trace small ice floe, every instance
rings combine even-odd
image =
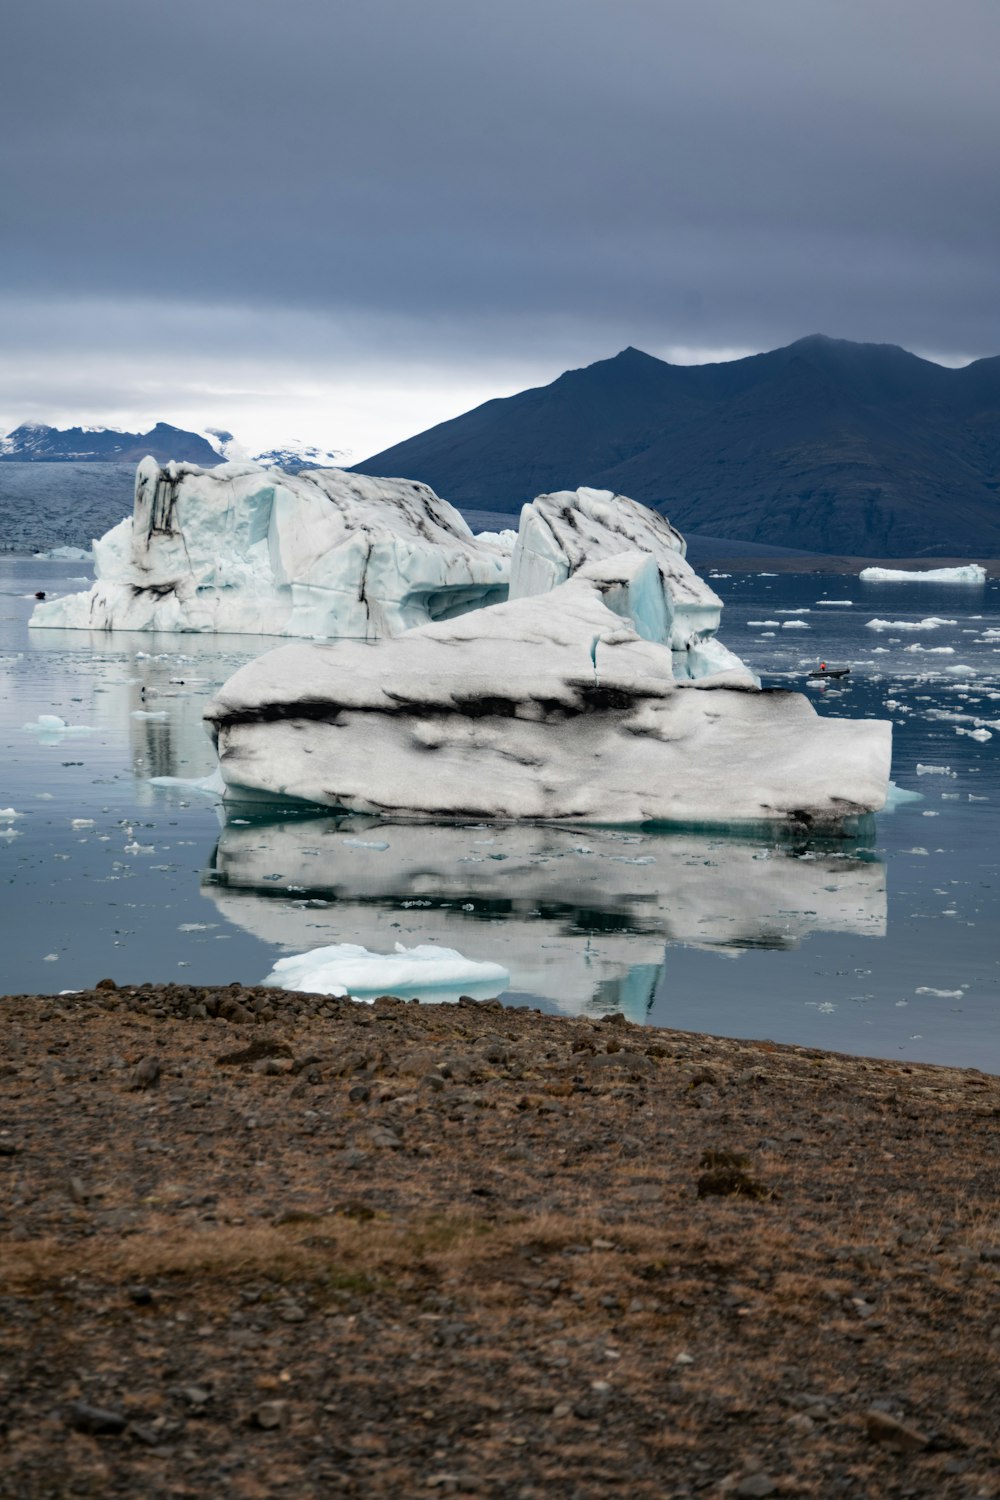
[[[70,823],[70,827],[75,830],[83,830],[95,827],[95,820],[88,818],[73,818]]]
[[[63,545],[33,554],[35,560],[72,561],[90,561],[92,557],[92,550],[70,545]]]
[[[920,621],[892,621],[879,618],[875,618],[865,623],[867,628],[878,632],[893,631],[914,631],[923,630],[928,631],[937,629],[943,626],[955,626],[958,620],[940,617],[927,617]]]
[[[510,973],[498,963],[473,961],[453,949],[427,944],[408,949],[397,942],[393,954],[374,953],[357,944],[335,944],[279,959],[263,983],[268,986],[336,996],[392,994],[407,997],[419,992],[442,1000],[473,989],[495,995],[509,985]]]
[[[48,962],[53,962],[58,961],[59,955],[56,953],[49,953],[44,956],[43,961]]]
[[[171,776],[158,776],[149,778],[149,785],[173,789],[215,797],[223,797],[225,786],[221,770],[217,767],[212,773],[200,778],[187,778]]]
[[[775,620],[747,620],[747,626],[753,628],[780,628],[781,621]]]
[[[953,731],[957,734],[966,736],[980,743],[984,743],[992,739],[992,734],[989,730],[982,728],[971,730],[959,726],[955,726]]]
[[[816,600],[817,606],[832,607],[853,607],[853,601],[844,599],[824,599]]]
[[[159,710],[157,711],[137,709],[132,711],[130,715],[133,719],[142,720],[158,720],[160,721],[169,719],[169,714],[167,710]]]
[[[937,998],[963,998],[964,994],[962,989],[949,990],[925,986],[918,986],[914,992],[918,995],[928,995]]]
[[[24,815],[11,807],[0,809],[0,822],[9,822]]]
[[[155,846],[151,845],[143,845],[134,839],[124,846],[123,852],[127,854],[150,854],[155,852]]]
[[[923,800],[923,793],[900,787],[894,782],[890,780],[885,804],[882,810],[884,812],[893,812],[901,807],[918,800]]]
[[[781,628],[785,630],[800,629],[811,629],[811,627],[806,621],[795,619],[793,620],[785,620],[782,624]]]
[[[958,774],[949,766],[918,762],[915,769],[918,776],[930,775],[934,774],[943,775],[954,778]]]
[[[40,744],[53,745],[60,743],[66,736],[96,732],[92,726],[69,724],[67,720],[56,714],[40,714],[36,720],[25,723],[22,727],[23,731],[37,735]]]
[[[860,580],[881,582],[886,581],[921,581],[937,583],[960,583],[983,584],[986,578],[986,568],[976,564],[925,570],[907,570],[872,567],[863,569],[859,575]]]
[[[904,648],[905,652],[912,654],[955,654],[955,648],[950,646],[941,646],[928,648],[919,643],[914,643]]]
[[[389,842],[378,840],[366,840],[348,837],[342,840],[343,845],[350,848],[369,849],[379,851],[388,850],[390,846]]]

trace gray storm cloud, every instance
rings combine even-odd
[[[994,187],[1000,104],[995,75],[1000,9],[990,0],[753,0],[281,0],[170,0],[33,0],[6,21],[2,69],[3,290],[36,305],[48,297],[203,306],[211,328],[218,308],[252,307],[371,321],[372,338],[391,352],[394,324],[472,354],[515,342],[518,330],[558,328],[567,345],[611,354],[621,343],[770,346],[816,329],[969,356],[1000,351],[1000,201]],[[259,319],[227,321],[229,347],[260,346]]]

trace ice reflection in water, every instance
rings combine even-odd
[[[792,948],[814,931],[882,937],[886,929],[885,866],[868,851],[842,842],[809,847],[688,834],[659,835],[611,829],[395,823],[348,815],[231,823],[225,827],[202,885],[225,919],[290,952],[350,941],[380,953],[429,942],[457,949],[469,958],[498,961],[512,973],[512,990],[541,998],[562,1012],[598,1014],[619,1008],[636,1020],[644,1019],[663,971],[666,944],[682,944],[711,949]]]

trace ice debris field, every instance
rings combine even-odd
[[[379,961],[424,945],[500,966],[511,975],[504,1001],[595,1015],[614,1008],[665,1025],[1000,1068],[995,932],[1000,924],[996,871],[1000,689],[998,587],[868,581],[852,606],[841,581],[811,576],[710,578],[726,645],[753,680],[809,700],[832,726],[891,719],[895,744],[890,807],[858,838],[732,834],[455,819],[442,823],[299,807],[297,817],[219,800],[214,755],[200,719],[209,701],[274,642],[259,637],[26,628],[35,591],[71,588],[79,563],[24,559],[4,563],[0,620],[0,718],[5,768],[0,851],[8,868],[4,914],[20,939],[4,961],[8,990],[54,992],[112,974],[122,982],[162,979],[259,983],[281,958],[352,944]],[[717,691],[683,674],[692,612],[637,639],[668,653],[675,694],[712,701]],[[586,560],[545,592],[512,603],[555,603],[565,585],[625,592],[638,605],[636,574],[581,579]],[[806,673],[822,657],[852,664],[843,683],[806,681]],[[381,651],[358,641],[295,649]],[[578,654],[593,681],[589,636]],[[626,638],[634,627],[610,608]],[[404,992],[422,994],[411,970]]]

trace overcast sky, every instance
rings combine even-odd
[[[1000,352],[1000,4],[991,0],[432,0],[25,0],[6,16],[0,72],[0,429],[30,419],[144,426],[158,417],[192,426],[227,425],[253,445],[300,437],[363,456],[445,417],[632,345],[687,362],[774,347],[811,332],[898,343],[951,363]]]

